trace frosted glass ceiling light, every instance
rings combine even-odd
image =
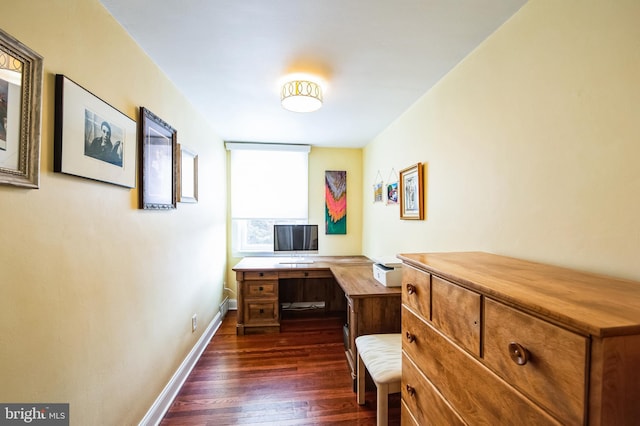
[[[322,105],[323,100],[322,95],[322,89],[320,85],[314,82],[306,80],[293,80],[285,82],[282,86],[281,95],[281,102],[283,107],[289,111],[300,112],[310,112],[318,110]]]
[[[22,68],[22,62],[18,59],[12,56],[5,52],[0,50],[0,78],[11,83],[21,86]]]

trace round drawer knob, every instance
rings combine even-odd
[[[406,386],[406,390],[409,395],[413,397],[415,394],[415,388],[407,384]]]
[[[263,291],[263,287],[261,285],[259,288],[259,291]]]
[[[408,330],[406,333],[406,339],[409,343],[413,343],[416,339],[415,335],[411,334]]]
[[[529,351],[521,345],[512,341],[508,346],[509,353],[511,358],[516,364],[521,365],[525,365],[528,361],[530,357]]]
[[[416,293],[416,286],[411,283],[409,283],[406,285],[407,293],[411,295]]]

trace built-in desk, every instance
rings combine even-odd
[[[386,287],[374,279],[372,271],[372,261],[364,256],[330,256],[308,258],[314,263],[294,263],[296,259],[291,259],[292,263],[281,263],[290,260],[277,257],[246,257],[233,268],[236,273],[238,296],[237,333],[241,335],[252,332],[279,332],[281,313],[280,308],[282,302],[324,302],[324,312],[340,312],[345,315],[345,324],[344,331],[346,356],[354,378],[356,357],[355,338],[364,334],[400,332],[401,326],[401,287]]]

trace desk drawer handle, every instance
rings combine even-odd
[[[409,282],[406,286],[407,292],[409,295],[415,294],[416,292],[416,288],[414,284],[410,283]]]
[[[259,272],[258,276],[259,275],[261,277],[265,276],[264,275],[264,273],[263,272]]]
[[[260,314],[264,314],[264,309],[260,309],[259,312]]]
[[[416,336],[412,334],[408,331],[406,333],[406,340],[410,343],[411,343],[415,342],[416,338]]]
[[[261,285],[259,288],[259,291],[263,291],[264,289]]]
[[[512,341],[508,346],[509,353],[512,360],[518,365],[522,366],[526,364],[530,358],[530,354],[528,350],[521,345]]]
[[[415,388],[407,384],[406,386],[406,390],[410,397],[411,395],[411,397],[415,396]]]

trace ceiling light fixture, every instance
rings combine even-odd
[[[281,91],[281,102],[283,107],[289,111],[298,112],[310,112],[318,110],[322,105],[323,100],[322,93],[322,88],[318,83],[305,79],[287,81],[283,83]]]
[[[19,86],[21,85],[22,70],[23,66],[22,62],[18,59],[5,52],[0,50],[0,79],[4,80]]]

